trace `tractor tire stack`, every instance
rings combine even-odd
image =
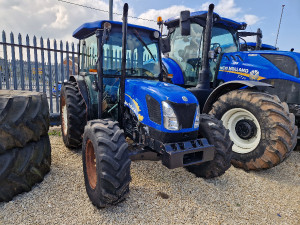
[[[20,193],[30,191],[35,184],[42,181],[45,175],[50,171],[51,157],[51,148],[48,134],[49,124],[49,111],[47,98],[45,94],[41,93],[24,91],[0,90],[0,202],[5,202],[9,201],[16,195]]]

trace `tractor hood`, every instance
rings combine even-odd
[[[198,102],[195,96],[189,91],[181,87],[168,83],[148,80],[142,79],[126,79],[125,86],[125,105],[132,110],[140,122],[144,124],[159,130],[166,132],[171,132],[164,129],[162,120],[163,116],[162,111],[162,101],[168,101],[174,108],[175,113],[178,113],[184,109],[192,109],[188,112],[180,112],[180,113],[185,115],[190,114],[192,115],[188,116],[193,120]],[[187,132],[194,131],[194,128],[191,127],[186,129],[182,129],[174,132]]]
[[[197,103],[197,100],[191,92],[183,88],[173,84],[162,82],[148,80],[140,79],[126,79],[126,94],[130,95],[130,96],[135,98],[136,97],[140,99],[142,95],[143,96],[149,95],[156,99],[159,102],[167,100],[177,103]]]

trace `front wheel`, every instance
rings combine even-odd
[[[232,142],[229,136],[229,131],[223,126],[222,122],[218,120],[211,115],[201,114],[200,118],[199,133],[199,138],[206,138],[211,145],[214,145],[215,149],[215,155],[213,160],[206,162],[202,164],[189,166],[186,167],[189,172],[194,173],[198,177],[208,178],[212,178],[220,176],[226,172],[230,168],[231,164],[232,152]]]
[[[225,127],[230,130],[230,139],[234,142],[233,149],[233,156],[232,165],[248,170],[257,170],[270,168],[278,164],[288,157],[295,146],[297,141],[297,128],[295,125],[295,118],[293,114],[289,113],[287,104],[280,102],[279,97],[265,93],[249,90],[234,90],[220,97],[214,104],[210,113],[217,118],[222,120]]]
[[[128,145],[125,140],[124,132],[119,127],[118,122],[112,121],[107,119],[103,120],[95,120],[89,121],[84,130],[82,149],[83,170],[87,194],[94,205],[100,208],[116,204],[125,199],[129,192],[129,184],[131,180],[130,169],[131,160],[129,158]]]

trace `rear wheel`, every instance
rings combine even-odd
[[[229,132],[223,125],[221,121],[218,120],[211,115],[201,114],[200,118],[199,133],[199,138],[206,138],[210,144],[215,146],[215,155],[212,161],[207,162],[197,165],[188,166],[186,167],[188,171],[194,173],[198,177],[208,178],[212,178],[220,176],[225,173],[225,171],[229,169],[231,165],[232,151],[232,141],[230,141]]]
[[[86,110],[86,106],[83,98],[80,93],[76,82],[65,82],[62,86],[60,95],[60,102],[61,110],[60,114],[61,118],[61,125],[63,140],[66,146],[70,148],[77,148],[81,146],[82,142],[82,136],[87,119]]]
[[[129,158],[128,145],[125,140],[124,132],[119,127],[118,123],[110,120],[92,120],[85,126],[82,149],[83,153],[82,155],[84,176],[87,194],[94,205],[100,208],[115,204],[125,199],[129,192],[129,184],[131,180],[130,169],[131,160]]]
[[[222,120],[225,127],[230,130],[230,139],[234,142],[233,149],[233,157],[232,164],[237,167],[243,168],[246,170],[257,170],[270,168],[278,164],[288,157],[295,146],[297,141],[297,128],[295,125],[295,118],[293,114],[289,113],[287,104],[281,102],[277,96],[249,90],[234,90],[220,97],[214,104],[210,113]]]

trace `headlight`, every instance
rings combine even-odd
[[[163,115],[164,127],[169,130],[178,130],[178,121],[173,109],[172,108],[167,102],[163,101],[162,103]]]
[[[199,127],[200,119],[200,109],[199,104],[196,109],[196,113],[194,125],[194,128],[198,128]]]

